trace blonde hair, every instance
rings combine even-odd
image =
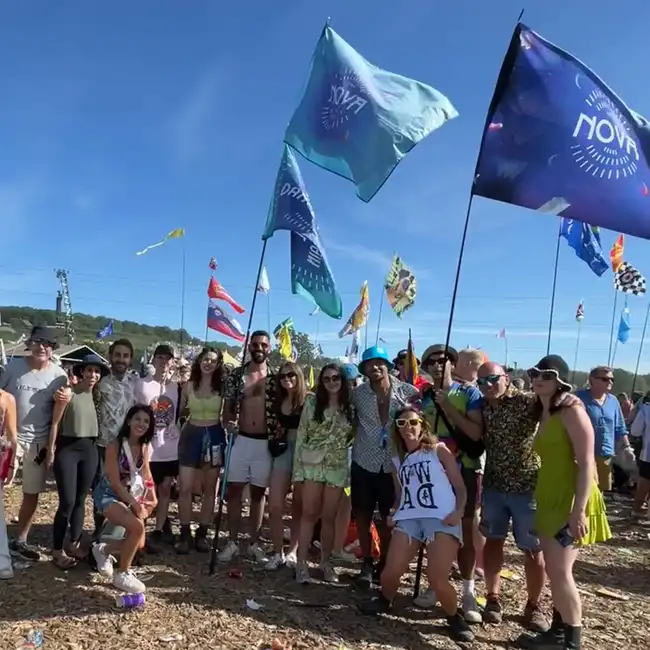
[[[391,434],[393,445],[401,462],[408,453],[403,440],[399,432],[396,422],[405,413],[413,413],[417,415],[420,421],[421,431],[421,435],[418,444],[418,449],[430,450],[434,449],[439,442],[438,438],[433,432],[428,422],[416,408],[412,406],[405,406],[398,410],[394,419]]]
[[[482,365],[485,361],[485,353],[481,350],[471,348],[467,348],[459,351],[459,360],[463,357],[467,359],[467,361],[471,362],[478,366]]]

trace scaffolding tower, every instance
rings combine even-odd
[[[74,342],[74,329],[73,316],[70,297],[68,279],[68,271],[61,269],[55,269],[56,276],[60,283],[60,289],[57,295],[57,327],[64,329],[66,337],[66,343],[71,346]]]

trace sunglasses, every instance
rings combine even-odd
[[[505,376],[504,374],[494,374],[483,377],[477,379],[477,383],[479,386],[492,385],[497,384],[501,378]]]
[[[399,428],[403,428],[407,426],[416,426],[422,422],[421,418],[414,417],[412,418],[399,418],[395,420],[396,426]]]
[[[284,373],[280,373],[277,377],[281,380],[290,379],[290,380],[294,379],[298,376],[295,372],[291,371],[290,372]]]
[[[430,358],[425,361],[422,365],[426,366],[437,365],[443,365],[448,361],[447,357],[442,357]]]
[[[614,383],[614,378],[612,377],[603,377],[595,376],[594,379],[597,379],[604,382],[612,384]]]
[[[555,380],[559,380],[559,373],[555,370],[540,370],[536,368],[531,368],[528,372],[529,377],[533,380],[538,379],[546,381]]]
[[[322,379],[325,384],[333,384],[338,383],[342,380],[340,375],[331,375],[329,376],[324,376]]]
[[[33,339],[32,338],[31,343],[37,345],[41,345],[44,347],[50,347],[50,348],[54,346],[53,342],[49,340],[38,338],[40,339]]]

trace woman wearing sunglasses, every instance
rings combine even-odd
[[[300,483],[294,483],[292,501],[291,536],[288,554],[284,554],[284,510],[286,497],[291,485],[291,478],[297,432],[307,392],[306,382],[303,373],[298,365],[287,360],[280,366],[277,377],[275,406],[278,425],[275,437],[269,441],[269,451],[273,457],[269,489],[269,498],[268,502],[270,535],[274,548],[274,554],[265,566],[266,570],[274,570],[284,565],[295,568],[297,561],[298,538],[301,510]]]
[[[446,445],[440,442],[417,410],[409,405],[396,413],[392,433],[393,447],[397,454],[393,461],[393,476],[395,484],[397,506],[392,517],[394,528],[385,567],[381,575],[381,595],[360,607],[364,613],[376,615],[390,611],[402,578],[422,544],[426,544],[428,580],[446,614],[452,637],[458,642],[472,642],[474,636],[458,608],[458,597],[449,579],[452,566],[462,541],[462,520],[466,502],[467,492],[457,461]]]
[[[293,470],[293,484],[302,483],[302,508],[298,552],[298,564],[296,568],[296,582],[303,584],[310,583],[310,578],[307,560],[315,523],[321,519],[321,566],[325,582],[339,582],[330,560],[334,544],[336,518],[343,491],[349,480],[348,457],[352,438],[354,414],[351,403],[348,383],[343,380],[342,369],[338,364],[326,364],[320,372],[315,396],[308,396],[299,424]]]
[[[554,604],[553,621],[550,630],[530,639],[527,645],[531,648],[561,648],[565,650],[579,650],[580,646],[582,611],[580,597],[573,576],[573,568],[580,547],[611,538],[602,495],[597,485],[594,452],[594,430],[588,415],[581,405],[555,407],[557,394],[571,390],[568,364],[558,355],[548,355],[528,372],[537,398],[535,413],[541,423],[534,445],[541,461],[535,492],[536,504],[536,528],[540,538]]]

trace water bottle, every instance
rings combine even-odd
[[[127,594],[117,595],[115,599],[116,606],[123,609],[132,609],[136,608],[141,607],[145,604],[145,597],[143,593],[136,594]]]

